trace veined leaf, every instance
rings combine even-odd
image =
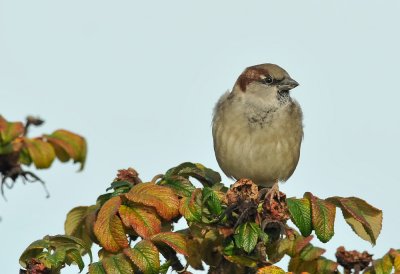
[[[102,265],[100,262],[95,262],[97,263],[93,263],[89,265],[89,274],[107,274]]]
[[[334,205],[327,201],[318,198],[314,196],[309,192],[306,192],[304,196],[306,198],[311,202],[312,216],[312,223],[316,234],[319,240],[324,243],[328,242],[332,238],[334,234],[334,224],[336,209]]]
[[[286,198],[287,205],[293,222],[299,229],[301,233],[304,237],[306,237],[310,235],[312,231],[311,205],[310,201],[309,200],[305,198],[299,199],[292,198],[288,198],[287,200]]]
[[[64,235],[56,235],[54,236],[46,236],[41,240],[36,241],[29,245],[20,258],[20,263],[25,269],[27,266],[27,262],[33,259],[38,259],[47,267],[53,269],[58,268],[64,264],[70,264],[73,262],[77,263],[81,271],[84,267],[81,255],[82,254],[87,252],[92,260],[92,255],[90,250],[83,241],[75,237]]]
[[[373,263],[373,268],[375,272],[373,273],[378,274],[389,274],[394,272],[392,272],[393,268],[393,265],[389,254],[386,254],[383,258],[376,260]]]
[[[175,252],[188,256],[187,243],[184,235],[174,232],[163,232],[152,236],[150,239],[155,245],[162,243],[167,245],[172,248]]]
[[[80,206],[74,208],[68,212],[66,220],[64,225],[65,233],[68,235],[74,235],[80,228],[85,219],[88,207],[89,206]]]
[[[125,205],[121,205],[119,209],[119,214],[125,226],[132,227],[139,236],[143,238],[147,238],[153,235],[161,232],[161,222],[156,213],[150,211],[152,209],[141,206],[135,206],[129,207]]]
[[[321,257],[317,259],[317,265],[318,273],[334,274],[338,273],[337,271],[338,263],[335,262],[326,258],[322,256]]]
[[[113,256],[107,257],[102,260],[102,264],[106,272],[106,273],[119,274],[130,274],[134,273],[134,271],[130,262],[127,257],[122,254],[118,254]]]
[[[79,251],[75,249],[76,250],[71,250],[67,251],[66,256],[66,263],[69,265],[71,265],[73,262],[77,264],[80,270],[80,272],[82,271],[84,267],[84,263],[82,259],[82,257]]]
[[[316,259],[322,255],[327,250],[317,247],[316,247],[310,244],[309,244],[301,251],[300,256],[300,258],[305,261],[311,261]]]
[[[134,186],[125,196],[130,201],[148,206],[154,207],[157,212],[160,216],[166,220],[170,220],[175,217],[179,215],[179,199],[173,192],[170,188],[157,185],[150,183],[142,183]]]
[[[158,184],[160,185],[168,187],[172,189],[176,194],[177,195],[181,197],[190,197],[192,192],[195,190],[195,186],[186,178],[182,176],[173,175],[173,176],[163,178],[163,180]]]
[[[45,135],[45,137],[50,144],[54,147],[57,157],[60,161],[65,162],[72,158],[76,164],[76,162],[81,164],[80,170],[84,169],[85,159],[86,161],[87,147],[86,140],[82,137],[76,134],[66,130],[58,130],[49,135]]]
[[[254,268],[257,266],[257,262],[255,259],[247,257],[248,256],[231,255],[233,256],[224,256],[224,258],[233,263],[241,266],[245,266],[250,268]]]
[[[145,274],[158,274],[160,266],[159,253],[156,247],[151,241],[147,240],[142,240],[136,244],[134,248],[127,248],[123,251],[125,255],[129,257],[132,262]]]
[[[20,122],[10,122],[6,121],[0,114],[0,145],[5,145],[9,143],[18,137],[23,135],[24,131],[24,127],[22,123]]]
[[[201,198],[202,194],[201,189],[195,189],[197,190],[193,191],[191,197],[184,197],[180,200],[179,211],[182,216],[184,216],[185,219],[190,222],[201,222],[202,220],[202,213]]]
[[[370,205],[363,200],[355,197],[341,198],[343,197],[331,197],[326,200],[330,202],[341,208],[344,217],[346,221],[351,227],[355,233],[361,237],[361,238],[370,242],[374,245],[380,233],[382,226],[382,211]]]
[[[91,216],[97,211],[97,206],[80,206],[72,209],[67,215],[66,220],[64,226],[66,236],[67,235],[73,236],[83,240],[89,248],[92,246],[93,240],[97,240],[93,234],[93,227],[95,219],[95,216]]]
[[[27,266],[26,262],[30,260],[32,258],[36,258],[44,249],[48,249],[50,246],[49,242],[43,239],[42,240],[38,240],[33,242],[26,248],[22,254],[19,259],[19,262],[22,267],[26,268]]]
[[[99,211],[97,219],[94,226],[94,232],[97,238],[103,247],[108,251],[112,252],[116,252],[123,248],[127,248],[129,246],[122,223],[121,219],[116,215],[121,205],[121,198],[118,196],[113,197],[106,202],[104,204]]]
[[[238,226],[235,232],[234,238],[237,247],[241,248],[248,253],[249,253],[255,248],[260,233],[260,229],[258,225],[255,223],[248,222]]]
[[[210,212],[216,215],[220,215],[222,213],[222,209],[221,202],[213,189],[208,187],[204,187],[203,190],[202,197],[203,195],[203,204],[207,204],[209,209],[210,209]]]
[[[187,178],[190,176],[198,180],[205,186],[211,186],[221,181],[220,174],[198,163],[185,162],[181,164],[176,167],[172,168],[166,172],[165,177],[167,178],[174,175],[178,175]]]
[[[25,138],[24,137],[23,142],[36,168],[40,169],[44,169],[50,167],[55,158],[55,152],[52,146],[49,144],[39,139],[33,139]]]

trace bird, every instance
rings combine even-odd
[[[217,161],[222,170],[228,177],[238,180],[244,178],[252,180],[259,188],[272,190],[279,195],[279,189],[278,182],[284,182],[289,179],[295,170],[299,160],[301,144],[303,139],[303,115],[299,103],[291,97],[290,91],[299,85],[284,69],[275,64],[267,63],[248,67],[241,73],[231,90],[222,95],[215,106],[212,121],[212,130],[214,149]]]

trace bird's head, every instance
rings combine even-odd
[[[279,102],[289,97],[289,91],[299,85],[295,80],[291,78],[285,70],[277,65],[268,63],[253,66],[246,68],[237,80],[233,89],[234,92],[241,94],[249,99],[259,100],[269,102],[267,103]]]

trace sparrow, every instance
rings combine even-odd
[[[302,110],[298,102],[290,96],[290,91],[299,85],[284,69],[274,64],[267,63],[253,66],[246,68],[238,78],[232,89],[221,96],[214,109],[212,129],[214,148],[217,161],[221,169],[227,176],[237,180],[244,178],[250,179],[261,188],[266,187],[277,190],[279,195],[278,181],[287,181],[293,173],[299,161],[301,143],[303,138]]]

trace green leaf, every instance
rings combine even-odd
[[[113,256],[107,257],[102,260],[102,264],[106,272],[106,273],[119,274],[130,274],[134,273],[131,263],[128,260],[124,255],[125,254],[119,254]]]
[[[325,258],[326,257],[321,256],[317,261],[317,265],[318,273],[334,274],[338,273],[337,271],[338,263],[335,262]]]
[[[32,258],[36,258],[44,249],[48,249],[50,246],[50,244],[48,240],[41,239],[33,242],[27,247],[21,255],[19,259],[19,261],[20,265],[24,268],[28,267],[27,266],[26,262],[30,260]]]
[[[45,259],[45,265],[50,268],[58,268],[63,264],[66,259],[66,250],[62,248],[58,248],[53,252],[44,258],[42,259]]]
[[[131,182],[125,181],[114,181],[110,184],[112,185],[105,190],[108,191],[113,189],[115,190],[119,188],[125,188],[129,190],[132,188],[133,184]]]
[[[201,182],[204,186],[211,186],[221,181],[221,177],[220,177],[219,173],[207,168],[202,165],[198,163],[195,163],[185,162],[167,171],[165,175],[167,178],[174,175],[178,175],[187,178],[190,176],[196,179]]]
[[[312,231],[311,205],[310,201],[309,200],[305,198],[299,199],[291,198],[286,199],[286,200],[289,211],[291,215],[291,218],[293,222],[299,229],[302,235],[306,237],[310,235]]]
[[[153,243],[157,245],[160,244],[165,244],[172,248],[175,252],[188,256],[188,254],[187,243],[184,235],[174,232],[163,232],[152,236],[150,239]]]
[[[171,261],[167,260],[169,261],[167,261],[160,266],[159,273],[162,274],[167,274],[168,271],[171,266]]]
[[[99,211],[97,219],[94,225],[94,232],[97,238],[103,247],[108,251],[113,252],[117,252],[122,248],[126,248],[129,246],[122,223],[121,219],[116,215],[121,205],[121,198],[118,196],[110,199],[106,202],[104,204]]]
[[[334,205],[327,201],[317,198],[319,197],[313,196],[310,192],[306,192],[304,196],[306,198],[311,202],[312,216],[312,223],[317,236],[320,241],[324,243],[328,242],[332,238],[334,234],[334,225],[336,209]]]
[[[163,218],[168,221],[179,215],[179,199],[173,192],[170,188],[153,184],[154,183],[141,183],[134,186],[129,192],[125,194],[125,197],[132,202],[142,204],[142,205],[154,207],[158,214]]]
[[[221,202],[218,197],[214,190],[208,187],[204,187],[203,190],[202,197],[203,195],[203,204],[207,204],[209,209],[211,213],[216,215],[218,216],[222,213],[222,209]]]
[[[180,200],[179,213],[189,222],[201,222],[202,220],[202,211],[201,198],[202,194],[201,189],[195,189],[197,190],[193,191],[191,197],[184,197]]]
[[[22,123],[20,122],[7,122],[0,114],[0,143],[1,145],[5,145],[9,143],[18,137],[23,135],[24,131],[24,127]]]
[[[237,248],[241,248],[248,253],[249,253],[255,248],[260,232],[260,228],[256,223],[248,222],[238,226],[236,229],[234,237]]]
[[[129,207],[125,205],[121,205],[119,209],[119,214],[125,226],[132,227],[139,236],[143,238],[147,238],[153,235],[161,232],[161,222],[156,213],[151,208],[147,208],[143,206],[135,206]]]
[[[316,269],[318,269],[317,262],[316,260],[312,261],[303,261],[301,258],[297,257],[292,257],[289,262],[288,269],[288,271],[295,273],[300,273],[304,272],[313,273],[321,273]]]
[[[54,236],[45,236],[44,239],[48,241],[50,245],[53,249],[56,249],[61,247],[66,249],[68,251],[73,250],[77,250],[81,253],[79,254],[84,254],[88,253],[89,257],[92,262],[92,255],[89,245],[81,239],[73,236],[67,235],[56,235]]]
[[[69,250],[66,255],[67,263],[69,265],[73,262],[75,262],[78,266],[80,270],[80,272],[82,271],[84,267],[84,263],[82,259],[82,257],[79,251],[75,249],[76,250]]]
[[[97,263],[93,263],[89,265],[89,274],[107,274],[102,265],[100,262],[95,262]]]
[[[66,236],[67,235],[73,236],[83,240],[89,249],[92,245],[93,241],[97,241],[94,235],[93,230],[94,223],[98,206],[82,206],[74,208],[67,214],[67,217],[64,226]]]
[[[174,176],[176,175],[168,177],[164,177],[159,184],[160,185],[165,186],[170,188],[180,197],[190,197],[192,192],[195,190],[195,186],[186,178],[182,176]]]
[[[373,263],[373,269],[374,267],[375,274],[390,274],[394,272],[392,272],[393,266],[392,261],[388,253],[381,259],[375,260]]]
[[[87,212],[88,207],[86,206],[80,206],[74,208],[68,212],[64,226],[65,232],[68,235],[73,235],[73,236],[78,233],[76,232],[81,229],[82,223],[84,222]]]
[[[363,200],[355,197],[341,198],[343,197],[332,197],[327,199],[330,202],[341,208],[344,217],[346,221],[351,227],[355,233],[363,239],[370,242],[375,245],[377,239],[380,233],[382,226],[382,211],[370,205]]]
[[[252,258],[245,256],[231,255],[233,256],[224,256],[227,260],[235,264],[242,265],[240,266],[245,266],[251,268],[255,268],[257,265],[257,261]]]
[[[50,144],[54,147],[57,157],[60,161],[65,162],[72,158],[74,161],[74,163],[81,163],[80,171],[84,168],[87,152],[87,144],[85,139],[81,136],[76,134],[69,131],[60,129],[54,132],[50,135],[46,135],[44,136]]]
[[[49,144],[39,139],[33,139],[25,138],[24,137],[23,142],[29,154],[29,156],[32,160],[36,168],[41,169],[45,169],[51,166],[51,165],[55,158],[55,152],[52,146]]]
[[[325,249],[324,249],[317,247],[314,246],[310,244],[309,244],[301,251],[300,256],[300,258],[305,261],[311,261],[318,258],[319,257],[324,253],[325,253]]]
[[[19,162],[24,165],[29,166],[32,162],[32,160],[29,154],[29,153],[26,148],[22,148],[20,151],[19,158]],[[1,151],[0,153],[1,155]]]
[[[136,244],[134,248],[128,248],[124,249],[124,254],[129,257],[132,262],[145,274],[158,274],[160,266],[159,253],[155,245],[151,241],[147,240],[142,240]]]

